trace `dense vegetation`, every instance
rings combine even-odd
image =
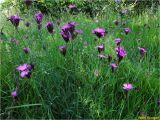
[[[159,117],[160,101],[159,63],[160,59],[159,55],[160,51],[159,42],[159,8],[154,13],[152,9],[148,9],[137,15],[133,8],[132,11],[124,9],[124,5],[118,6],[122,3],[113,3],[116,5],[112,9],[106,8],[105,12],[96,13],[96,17],[86,15],[85,12],[74,13],[78,8],[78,4],[74,10],[66,6],[66,10],[62,16],[54,16],[54,14],[43,12],[42,16],[34,6],[27,6],[21,2],[16,2],[22,6],[27,7],[26,12],[19,13],[16,19],[11,15],[16,15],[19,11],[19,7],[14,11],[9,10],[9,14],[3,11],[1,13],[2,18],[0,22],[1,34],[0,32],[1,70],[1,108],[0,115],[2,119],[85,119],[136,119],[141,116]],[[72,24],[73,29],[67,31],[63,31],[67,25]],[[104,28],[98,32],[94,28]],[[118,38],[122,39],[118,42],[114,40]],[[125,50],[116,51],[121,47]],[[16,20],[18,20],[18,25]],[[121,51],[123,55],[121,56]]]

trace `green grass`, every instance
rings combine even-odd
[[[147,116],[158,116],[160,115],[157,101],[160,94],[159,69],[159,55],[160,51],[159,44],[159,36],[158,17],[159,12],[155,13],[149,12],[144,13],[138,16],[131,16],[127,19],[128,23],[125,27],[131,28],[132,32],[127,35],[124,34],[122,25],[117,27],[111,22],[119,17],[114,13],[107,14],[107,15],[98,19],[98,23],[82,14],[71,16],[63,17],[61,25],[55,27],[54,34],[50,35],[44,27],[45,22],[52,19],[46,15],[43,21],[43,27],[41,31],[37,30],[36,23],[32,17],[33,16],[28,16],[25,20],[21,22],[17,32],[11,23],[1,19],[1,27],[4,26],[4,34],[1,38],[0,48],[1,56],[1,107],[0,116],[4,119],[55,119],[62,119],[66,118],[71,119],[78,119],[82,118],[93,119],[137,119],[142,112]],[[97,27],[102,27],[107,29],[108,33],[100,42],[105,44],[105,49],[104,54],[111,54],[114,60],[116,56],[114,39],[118,37],[123,38],[122,45],[126,49],[127,55],[120,63],[115,73],[112,73],[108,62],[105,60],[100,61],[97,56],[99,52],[94,48],[98,43],[99,41],[94,42],[96,36],[91,33],[91,30]],[[61,55],[57,46],[66,44],[59,33],[60,26],[69,21],[75,21],[79,24],[75,27],[83,30],[84,34],[79,36],[68,45],[67,53],[65,57]],[[15,69],[18,65],[31,62],[36,65],[30,80],[23,78],[23,79],[19,77],[19,73]],[[123,83],[127,82],[133,83],[134,89],[126,94],[122,87]],[[16,81],[18,81],[18,96],[15,101],[10,95],[11,91],[16,88]],[[137,48],[142,47],[146,48],[147,52],[142,59]],[[28,46],[31,50],[29,54],[25,54],[21,49]],[[29,19],[32,23],[31,27],[27,28],[24,25],[24,21],[28,21]],[[15,38],[20,42],[17,45],[9,42],[11,38]],[[99,71],[99,77],[94,75],[95,70]],[[87,48],[83,45],[85,41],[89,42]],[[46,51],[41,47],[44,45],[46,46]],[[143,24],[147,24],[146,28]],[[28,35],[28,39],[24,38]],[[110,26],[114,26],[111,29]]]

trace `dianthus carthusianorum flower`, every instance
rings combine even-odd
[[[102,44],[95,47],[96,48],[97,48],[99,53],[102,53],[100,52],[104,51],[104,44]]]
[[[142,57],[143,55],[144,57],[144,55],[147,51],[146,52],[145,48],[138,47],[139,51]]]
[[[42,21],[43,15],[40,11],[38,12],[34,15],[35,21],[36,19],[37,24],[40,24]]]
[[[132,31],[128,28],[124,28],[124,31],[126,35],[130,32]]]
[[[110,65],[111,67],[113,73],[117,67],[118,66],[114,63],[113,63]]]
[[[119,46],[121,42],[121,38],[116,38],[115,41],[116,45]]]
[[[16,15],[12,15],[7,19],[10,20],[13,25],[17,28],[19,25],[20,20],[21,20],[23,19]]]
[[[133,90],[133,85],[130,83],[124,83],[123,85],[123,89],[127,91],[131,90],[132,88]]]
[[[33,68],[34,70],[34,65],[32,64],[25,64],[27,63],[20,65],[15,69],[21,71],[20,76],[22,78],[26,77],[25,76],[29,78],[30,78]]]
[[[60,34],[62,35],[63,39],[67,42],[70,40],[72,40],[76,38],[77,34],[75,34],[75,30],[76,22],[70,21],[72,22],[68,22],[68,23],[63,25],[61,28]]]
[[[47,21],[46,27],[49,33],[53,33],[54,25],[53,23],[49,21],[48,23]]]
[[[122,59],[122,58],[126,56],[126,53],[123,47],[117,47],[115,48],[118,59],[119,63]]]
[[[11,92],[11,96],[14,97],[18,96],[17,95],[17,91],[15,90]]]
[[[99,38],[104,37],[106,33],[106,30],[102,28],[96,28],[92,30],[93,35],[94,34]]]

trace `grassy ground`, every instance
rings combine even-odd
[[[21,21],[18,31],[15,30],[12,24],[8,21],[1,19],[1,26],[4,26],[3,35],[1,35],[1,86],[1,110],[0,114],[1,118],[23,119],[44,118],[48,119],[51,118],[78,118],[97,118],[120,119],[124,118],[129,119],[137,118],[143,114],[147,116],[160,116],[157,101],[160,94],[159,87],[160,89],[159,74],[159,51],[160,53],[158,31],[159,33],[158,17],[158,13],[153,13],[149,11],[138,16],[132,16],[125,18],[127,22],[126,26],[115,26],[112,21],[119,18],[114,12],[95,20],[88,18],[81,14],[74,16],[71,15],[63,18],[60,26],[56,25],[54,32],[54,34],[50,35],[45,28],[44,25],[51,18],[46,15],[43,21],[43,26],[42,30],[38,30],[34,19],[29,16],[23,17],[25,21]],[[114,39],[118,37],[123,38],[122,45],[126,51],[127,55],[118,65],[117,69],[114,74],[111,72],[110,63],[105,60],[101,60],[97,57],[98,53],[95,47],[99,43],[104,43],[105,45],[104,55],[110,54],[113,58],[116,58],[115,45]],[[77,38],[67,45],[68,47],[66,56],[61,55],[57,46],[66,44],[59,33],[61,25],[69,21],[75,21],[79,24],[75,27],[83,30],[83,35],[78,35]],[[31,62],[36,66],[30,79],[24,78],[20,78],[18,71],[15,70],[18,65]],[[91,33],[91,30],[97,27],[103,27],[108,31],[107,35],[101,40],[95,41],[96,36]],[[121,86],[126,82],[133,83],[134,89],[126,93]],[[147,52],[143,58],[140,56],[138,47],[142,47],[146,48]],[[19,87],[17,91],[18,95],[15,100],[10,94],[17,87]],[[124,35],[123,28],[128,27],[132,30],[128,35]],[[25,54],[22,49],[27,46],[31,50],[29,54]],[[14,44],[10,42],[10,38],[15,38],[18,40],[18,44]],[[28,28],[23,24],[27,21],[32,22],[31,26]],[[88,45],[84,46],[84,41],[88,41]],[[46,46],[44,50],[42,46]],[[96,71],[98,75],[94,75]]]

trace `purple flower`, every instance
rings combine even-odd
[[[77,8],[75,4],[71,4],[67,7],[70,9],[74,9]]]
[[[106,32],[106,30],[102,28],[96,28],[93,30],[92,31],[93,34],[98,35],[96,36],[100,38],[105,36]]]
[[[14,15],[11,16],[7,19],[10,20],[13,25],[17,28],[19,24],[20,20],[23,20],[19,17],[20,16]]]
[[[116,45],[119,46],[121,42],[121,38],[116,38],[115,41]]]
[[[72,21],[71,22],[67,22],[69,23],[63,25],[61,28],[61,30],[66,31],[70,31],[71,33],[75,30],[76,22]]]
[[[99,53],[102,53],[100,52],[104,51],[104,44],[101,44],[101,45],[94,47],[97,48]]]
[[[38,12],[34,15],[35,21],[36,19],[37,24],[40,24],[42,20],[43,16],[43,15],[40,11]]]
[[[123,89],[127,91],[131,90],[132,88],[133,90],[133,85],[130,83],[124,83],[123,85]]]
[[[145,56],[144,55],[147,51],[146,52],[145,48],[142,48],[138,47],[139,51],[141,55],[141,56]]]
[[[118,66],[114,63],[113,63],[110,65],[111,67],[113,73],[117,67]]]
[[[75,30],[76,22],[70,21],[72,22],[68,22],[68,23],[63,25],[61,28],[61,32],[60,33],[65,41],[68,42],[70,40],[71,40],[75,39],[76,35],[74,32],[75,32]]]
[[[60,33],[63,38],[65,41],[65,42],[69,42],[69,41],[72,37],[70,32],[68,31],[63,32],[65,31],[61,31]]]
[[[114,20],[113,22],[116,26],[117,24],[118,26],[119,22],[118,20]]]
[[[64,57],[66,54],[67,46],[63,45],[58,47],[60,48],[59,49],[62,55],[63,53]]]
[[[16,69],[20,71],[23,71],[28,68],[29,65],[25,63],[26,64],[19,65]]]
[[[54,25],[52,22],[47,22],[46,27],[49,33],[53,33]]]
[[[124,31],[126,35],[130,32],[132,31],[128,28],[124,28]]]
[[[30,49],[28,48],[23,48],[23,50],[25,53],[29,53]]]
[[[25,70],[20,73],[20,77],[23,78],[28,75],[29,75],[30,71],[29,70]]]
[[[28,27],[32,24],[29,22],[27,22],[25,23],[26,27]]]
[[[32,4],[32,0],[24,0],[24,3],[28,6]]]
[[[122,59],[122,58],[126,56],[126,53],[123,47],[118,47],[116,48],[115,48],[118,59],[119,63]]]
[[[17,91],[15,90],[11,92],[11,96],[14,97],[18,96],[17,95]]]
[[[16,69],[20,71],[21,71],[20,76],[22,78],[26,77],[25,76],[29,78],[30,78],[32,70],[34,69],[34,65],[32,64],[24,64],[19,66],[16,68]]]

